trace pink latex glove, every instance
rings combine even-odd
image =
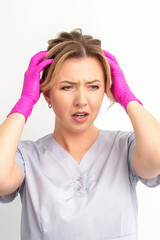
[[[40,94],[40,73],[43,69],[45,67],[53,62],[53,59],[47,59],[43,61],[44,57],[47,55],[47,51],[41,51],[36,54],[31,58],[28,69],[27,70],[25,73],[24,78],[23,88],[20,99],[19,100],[14,107],[10,113],[7,117],[11,114],[16,112],[20,113],[24,115],[26,120],[24,121],[26,122],[28,117],[31,113],[33,108],[33,105],[39,100]]]
[[[111,91],[114,98],[116,102],[122,105],[126,111],[127,113],[127,104],[132,101],[138,101],[143,107],[143,105],[135,96],[131,91],[127,83],[123,73],[115,57],[106,51],[104,49],[103,52],[107,58],[108,61],[110,65],[112,78],[113,83],[112,81]]]

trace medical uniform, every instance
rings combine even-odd
[[[0,196],[0,201],[5,203],[12,201],[19,192],[22,203],[21,236],[21,240],[137,240],[137,207],[136,185],[139,180],[149,187],[154,187],[160,184],[160,175],[152,179],[142,179],[137,176],[132,168],[132,157],[135,150],[135,140],[133,132],[117,131],[100,130],[99,134],[93,144],[84,155],[79,164],[75,160],[55,139],[51,134],[41,138],[36,141],[20,141],[17,151],[15,161],[21,167],[23,174],[23,181],[21,187],[14,193],[7,196]]]

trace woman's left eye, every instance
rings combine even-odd
[[[99,89],[99,86],[93,85],[89,87],[92,87],[90,88],[97,90],[95,89]]]

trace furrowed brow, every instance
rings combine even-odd
[[[67,81],[63,81],[58,84],[64,83],[73,84],[79,84],[76,82]],[[99,80],[94,80],[92,81],[87,82],[85,83],[90,84],[96,82],[102,82]]]

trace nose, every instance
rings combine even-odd
[[[83,88],[79,88],[79,90],[78,88],[75,94],[74,104],[75,106],[79,106],[82,107],[87,105],[87,101],[86,94]]]

